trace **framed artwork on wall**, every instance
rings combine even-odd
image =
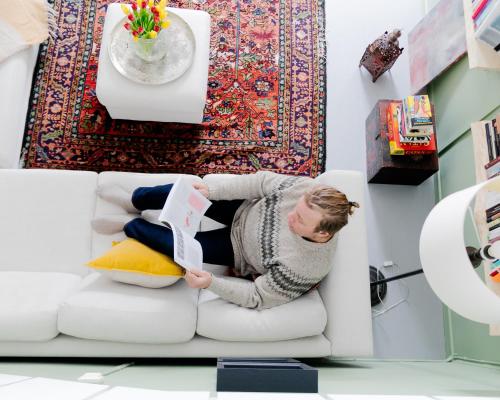
[[[412,30],[408,36],[411,90],[413,95],[419,93],[422,89],[451,65],[458,61],[466,52],[466,43],[463,4],[461,0],[441,0]]]

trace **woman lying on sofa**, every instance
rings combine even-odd
[[[343,193],[330,186],[320,185],[311,178],[281,175],[270,172],[259,172],[254,174],[232,176],[196,183],[192,185],[213,203],[204,215],[227,226],[226,227],[197,233],[195,237],[201,244],[203,251],[203,261],[212,264],[226,265],[233,269],[236,276],[259,276],[253,281],[243,279],[237,280],[216,276],[206,271],[193,270],[187,271],[184,278],[190,287],[210,290],[225,300],[247,308],[264,309],[287,303],[305,293],[318,284],[330,271],[337,240],[337,232],[346,225],[354,207],[359,207],[358,203],[349,201]],[[151,209],[162,209],[172,185],[137,188],[131,195],[119,186],[102,188],[99,193],[102,198],[117,203],[130,212],[138,212]],[[136,218],[124,225],[125,235],[173,258],[173,234],[169,228],[149,222],[142,218]]]

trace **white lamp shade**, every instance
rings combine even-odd
[[[420,258],[425,275],[431,287],[440,300],[451,309],[462,316],[471,320],[482,323],[495,324],[500,323],[500,297],[490,290],[475,271],[467,255],[464,234],[464,224],[468,208],[479,191],[484,188],[500,191],[500,178],[495,178],[472,187],[453,193],[442,200],[432,209],[423,226],[420,238]]]

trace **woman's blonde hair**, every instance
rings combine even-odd
[[[348,223],[348,216],[353,214],[353,208],[358,208],[360,207],[358,203],[349,201],[345,194],[334,188],[329,186],[317,186],[305,193],[304,198],[306,203],[310,208],[319,210],[323,214],[323,218],[316,229],[316,232],[323,231],[333,235]]]

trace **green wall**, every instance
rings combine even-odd
[[[475,178],[473,148],[470,126],[471,122],[483,119],[490,119],[500,111],[500,71],[470,70],[466,56],[429,85],[428,92],[435,107],[440,165],[440,170],[437,176],[437,200],[457,191],[475,184]],[[461,317],[445,307],[445,332],[448,355],[500,363],[500,337],[489,336],[487,325],[476,323]],[[477,246],[477,239],[470,219],[466,224],[465,231],[467,243]]]

